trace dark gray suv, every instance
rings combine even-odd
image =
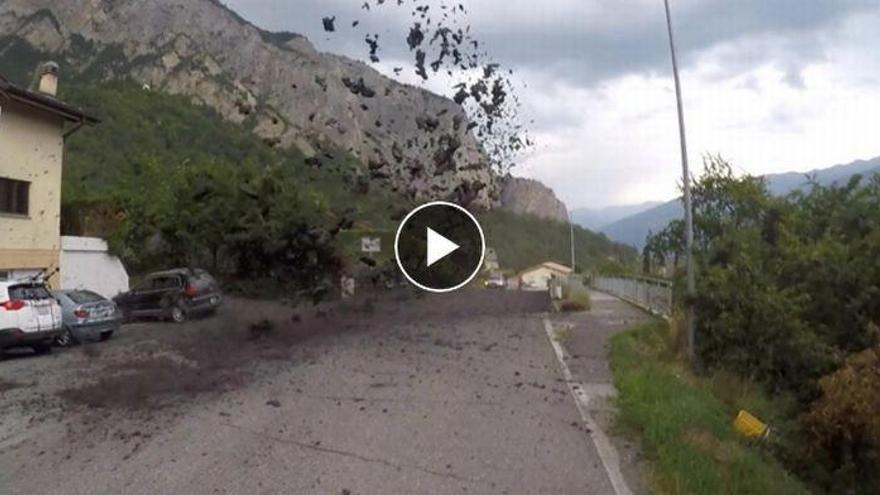
[[[181,268],[150,274],[132,290],[118,295],[114,299],[125,320],[143,317],[155,317],[170,320],[177,323],[182,323],[190,316],[201,313],[213,313],[222,303],[222,295],[214,278],[204,270],[198,269]]]

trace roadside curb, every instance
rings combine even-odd
[[[568,358],[567,353],[556,339],[556,335],[552,324],[547,317],[543,317],[543,323],[545,331],[557,358],[563,377],[574,400],[578,411],[585,425],[614,491],[615,495],[633,495],[624,478],[620,468],[620,458],[619,454],[607,435],[600,427],[590,413],[589,407],[591,402],[596,398],[613,396],[617,393],[612,385],[599,387],[595,385],[588,386],[575,380],[566,362]]]

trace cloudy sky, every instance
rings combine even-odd
[[[704,153],[719,153],[741,171],[756,174],[808,170],[880,156],[880,27],[880,2],[872,0],[671,0],[680,60],[691,164],[698,170]],[[514,174],[537,178],[553,188],[570,207],[595,207],[670,199],[677,194],[680,160],[674,95],[662,0],[461,0],[468,8],[467,23],[491,56],[512,70],[537,147],[520,160]],[[417,84],[403,41],[411,21],[408,9],[396,8],[390,0],[381,9],[361,10],[362,0],[225,0],[226,4],[263,29],[299,32],[309,37],[319,49],[364,59],[367,55],[364,34],[379,33],[382,61],[375,67],[393,77],[392,67],[407,64],[408,70],[397,78]],[[339,30],[331,35],[322,32],[321,17],[335,14]],[[428,89],[449,94],[448,82],[434,79],[427,82]],[[356,30],[350,27],[353,20],[362,21]],[[443,0],[426,0],[436,6]]]

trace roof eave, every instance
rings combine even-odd
[[[62,117],[68,121],[76,123],[81,123],[89,125],[96,125],[100,123],[99,119],[72,107],[54,98],[47,96],[39,95],[33,92],[12,86],[7,86],[5,89],[0,87],[0,92],[6,97],[30,106],[44,110]]]

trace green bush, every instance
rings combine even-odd
[[[831,479],[826,482],[834,493],[875,493],[880,484],[880,349],[876,348],[851,356],[843,367],[818,381],[823,396],[813,403],[804,421],[812,440],[822,448],[813,450],[813,455],[823,457],[833,465]]]
[[[571,278],[562,284],[563,293],[563,298],[560,305],[561,310],[571,312],[584,311],[591,309],[591,304],[590,293],[583,283],[576,279]]]
[[[803,412],[821,395],[829,396],[829,384],[843,379],[822,378],[840,368],[847,358],[877,346],[880,334],[880,263],[880,176],[865,178],[857,176],[844,184],[828,186],[813,185],[806,190],[781,198],[771,197],[760,177],[734,177],[731,166],[717,157],[708,157],[705,172],[693,187],[697,291],[692,301],[697,317],[696,352],[710,372],[723,369],[766,385],[772,392],[794,392]],[[808,455],[807,449],[789,445],[779,451],[783,458],[803,474],[830,489],[831,480],[822,473],[832,471],[835,484],[842,478],[859,479],[874,448],[840,444],[850,433],[844,433],[836,423],[821,420],[813,408],[811,427],[824,452]],[[676,222],[650,240],[644,256],[647,263],[682,257],[682,223]],[[852,460],[840,465],[837,460],[844,450],[856,449],[861,457],[851,452]],[[683,274],[678,272],[675,287],[677,300],[682,302]],[[843,418],[847,413],[826,407],[826,418]],[[856,474],[840,474],[845,465],[854,467]],[[872,391],[880,398],[880,388]]]
[[[814,184],[808,191],[795,193],[785,198],[773,198],[767,191],[762,178],[733,176],[731,165],[716,157],[708,157],[705,172],[693,187],[697,284],[695,304],[698,326],[698,351],[708,367],[723,367],[763,381],[773,388],[795,391],[805,404],[817,396],[816,380],[837,368],[847,355],[876,345],[880,336],[875,321],[880,321],[880,266],[875,262],[880,252],[880,176],[867,179],[856,177],[844,185],[824,187]],[[649,240],[649,258],[681,257],[682,231],[679,221]],[[681,272],[675,288],[681,295]]]

